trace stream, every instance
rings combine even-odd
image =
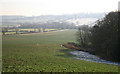
[[[120,63],[114,62],[109,61],[101,59],[98,57],[94,55],[90,54],[86,52],[80,51],[73,51],[69,52],[71,54],[76,56],[74,58],[76,59],[88,61],[100,63],[104,63],[108,64],[119,65],[120,67]]]

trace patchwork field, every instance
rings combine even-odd
[[[46,33],[42,33],[30,35],[13,35],[3,36],[2,51],[2,71],[5,72],[42,72],[79,72],[118,72],[118,66],[105,64],[99,63],[91,62],[80,60],[73,59],[74,56],[69,54],[68,52],[72,51],[72,50],[61,47],[61,44],[69,42],[76,42],[76,38],[75,35],[76,31],[74,30],[63,30],[65,31],[61,31]]]
[[[22,29],[18,28],[20,29],[8,29],[8,31],[4,34],[9,35],[16,34],[16,30],[19,30],[17,31],[18,33],[19,34],[24,33],[28,33],[37,32],[35,33],[39,32],[39,29],[42,33],[43,32],[43,28],[37,29],[38,28],[33,29],[35,28],[23,28],[25,29],[21,28]],[[52,31],[56,31],[58,29],[46,29],[48,28],[44,29],[44,31],[48,32]],[[2,33],[1,32],[1,34],[2,34]]]

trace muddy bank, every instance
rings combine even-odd
[[[92,53],[94,54],[96,52],[94,51],[89,48],[85,48],[87,49],[82,48],[80,45],[70,42],[66,43],[68,44],[62,44],[63,47],[76,50],[81,51]]]

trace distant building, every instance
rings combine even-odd
[[[16,27],[20,27],[22,25],[16,25]]]

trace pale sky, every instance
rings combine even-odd
[[[0,0],[0,15],[17,15],[32,16],[47,15],[56,15],[67,14],[82,13],[89,13],[104,12],[116,11],[118,8],[118,4],[119,0]]]

